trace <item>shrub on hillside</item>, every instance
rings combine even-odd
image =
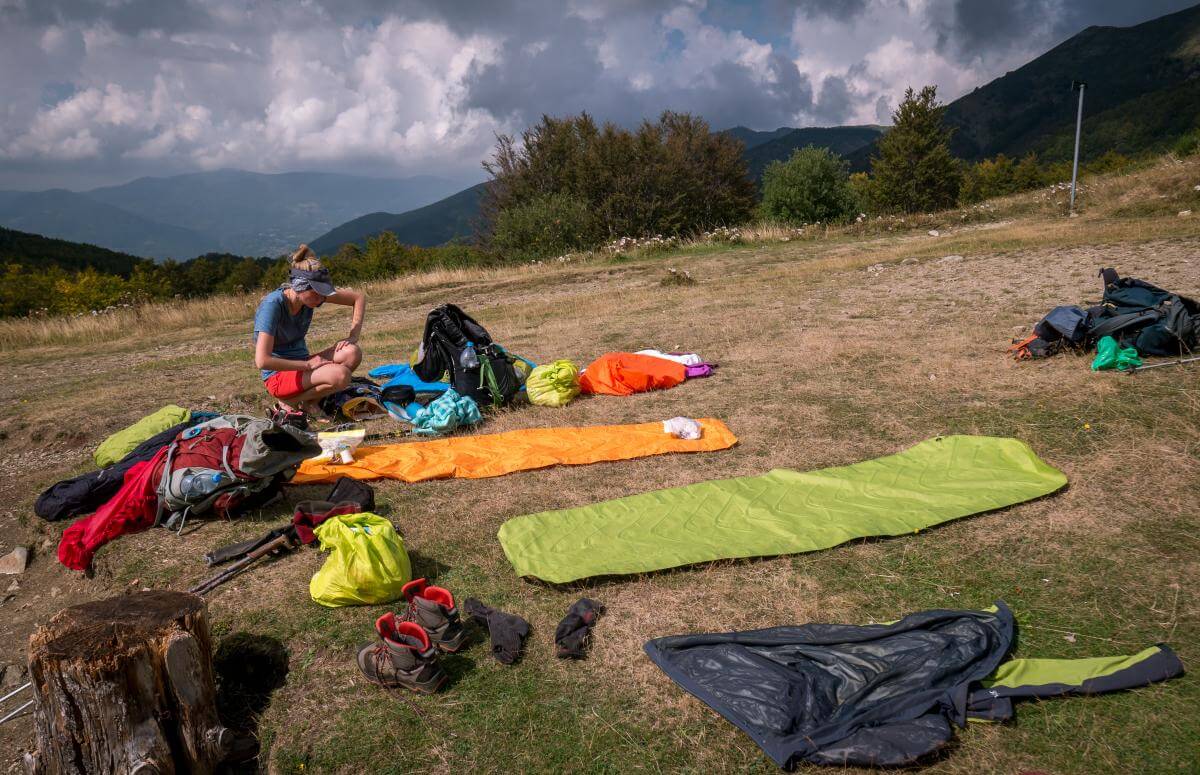
[[[497,213],[490,244],[491,250],[510,260],[526,261],[555,256],[586,249],[597,244],[601,239],[596,219],[585,203],[564,194],[548,194],[505,208]]]
[[[1173,153],[1178,157],[1182,158],[1200,152],[1200,128],[1189,133],[1180,136],[1173,146]]]
[[[1108,150],[1101,156],[1085,165],[1087,172],[1094,174],[1101,174],[1121,172],[1132,166],[1133,160],[1114,150]]]
[[[511,136],[500,136],[492,158],[483,165],[492,176],[483,200],[484,241],[491,245],[501,224],[523,223],[535,216],[553,219],[564,208],[584,207],[592,222],[569,224],[568,242],[587,235],[590,248],[610,239],[657,234],[675,236],[743,222],[751,216],[755,201],[755,187],[748,177],[739,142],[722,133],[713,134],[704,121],[690,115],[666,112],[655,122],[645,122],[633,133],[608,123],[600,128],[588,114],[562,119],[546,117],[524,132],[519,143]],[[522,225],[524,233],[556,232],[563,224]],[[522,207],[516,214],[501,214]]]
[[[763,177],[763,198],[760,208],[763,219],[793,224],[842,221],[850,217],[856,209],[855,197],[850,188],[847,162],[829,149],[809,146],[795,151],[787,161],[774,161],[766,167]]]
[[[391,231],[385,231],[368,239],[365,248],[349,243],[342,246],[336,254],[323,259],[325,266],[330,270],[335,284],[344,285],[380,280],[430,269],[487,263],[486,258],[477,248],[461,245],[452,245],[429,248],[403,244]],[[283,261],[266,274],[267,286],[271,287],[285,280],[287,275],[287,262]]]
[[[948,208],[956,204],[962,182],[960,163],[950,154],[949,143],[952,131],[943,126],[944,106],[936,100],[936,86],[929,85],[917,93],[911,87],[906,90],[904,99],[893,114],[893,127],[885,133],[878,143],[879,155],[871,158],[875,194],[880,208],[905,212],[925,212]]]
[[[960,203],[970,204],[997,197],[1037,188],[1049,182],[1045,171],[1038,164],[1036,155],[1030,153],[1017,162],[1001,154],[992,159],[985,159],[973,165],[968,165],[964,172],[963,183],[960,193]]]
[[[873,179],[866,172],[857,172],[849,175],[848,185],[855,200],[855,205],[860,213],[874,213],[881,209],[878,203]]]

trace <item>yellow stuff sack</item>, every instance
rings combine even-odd
[[[564,359],[536,367],[530,373],[525,384],[530,403],[541,406],[562,407],[580,394],[579,369],[573,362]]]
[[[310,595],[315,602],[328,607],[380,604],[401,598],[403,585],[411,580],[411,565],[402,540],[391,523],[379,515],[366,512],[332,517],[314,529],[321,550],[332,552],[323,565],[310,580]]]

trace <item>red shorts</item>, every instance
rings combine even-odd
[[[281,400],[286,400],[304,392],[303,379],[304,372],[300,371],[291,370],[276,372],[267,378],[265,386],[269,394]]]

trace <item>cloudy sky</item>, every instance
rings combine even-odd
[[[952,99],[1020,65],[1087,26],[1134,24],[1193,4],[1190,0],[651,0],[455,1],[451,0],[0,0],[0,189],[81,188],[154,174],[232,167],[261,171],[328,170],[391,176],[430,173],[463,180],[483,178],[478,168],[498,132],[516,132],[545,113],[560,115],[586,110],[601,119],[629,125],[668,109],[700,113],[716,128],[884,123],[905,86],[936,83],[943,98]]]

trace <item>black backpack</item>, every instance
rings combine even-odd
[[[496,407],[508,404],[520,389],[521,381],[513,365],[514,360],[491,336],[483,326],[454,304],[444,304],[428,313],[424,332],[413,369],[417,376],[426,381],[439,381],[448,373],[451,385],[459,394],[473,399],[482,407],[489,405]]]
[[[1112,268],[1101,270],[1105,283],[1102,304],[1087,311],[1091,322],[1088,332],[1088,342],[1094,344],[1104,336],[1113,336],[1123,347],[1134,347],[1143,355],[1177,356],[1194,350],[1200,337],[1200,304],[1189,298],[1165,290],[1144,281],[1132,278],[1120,278]]]

